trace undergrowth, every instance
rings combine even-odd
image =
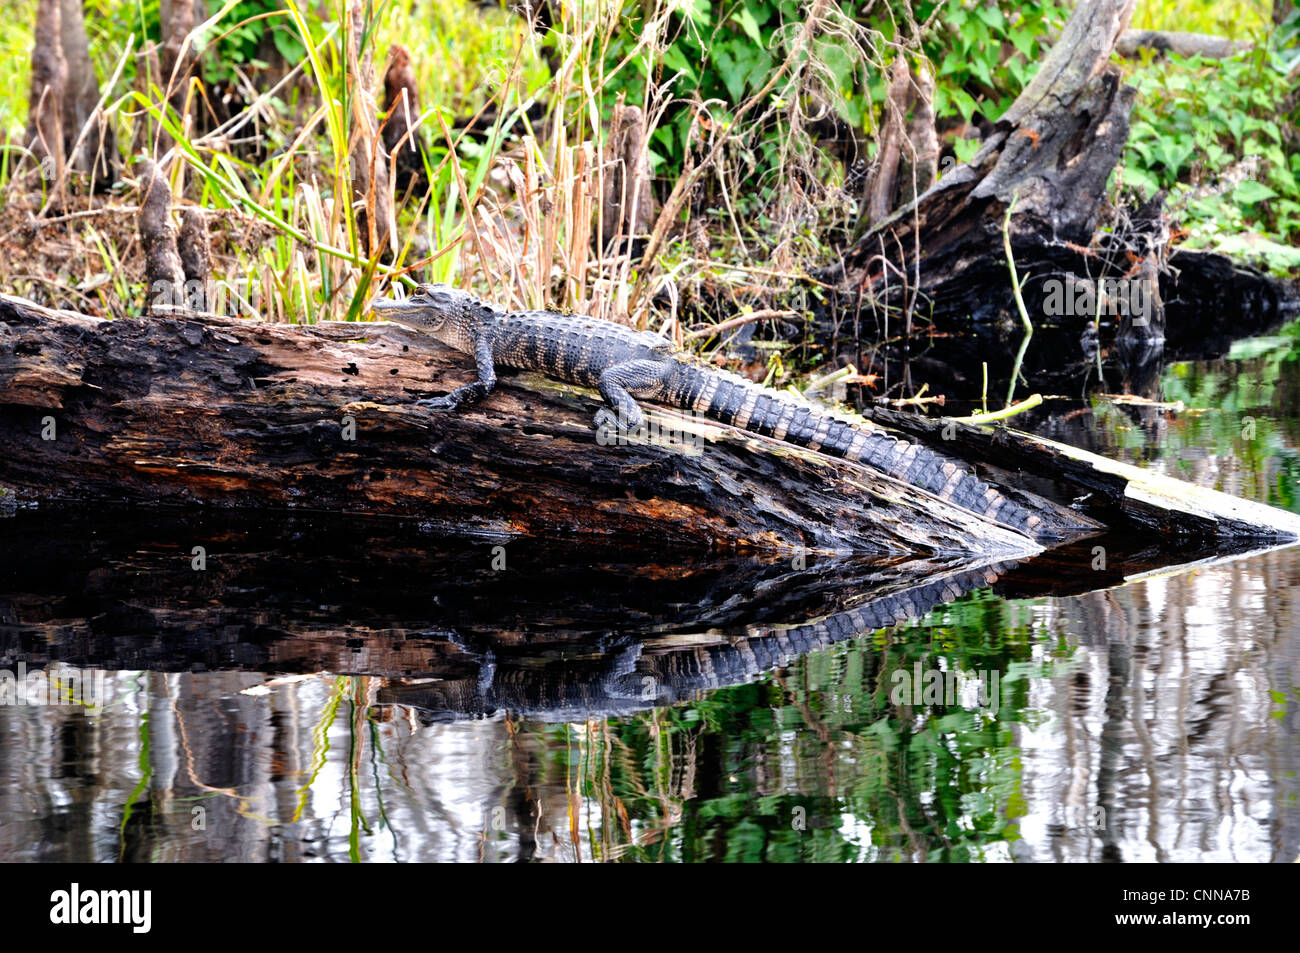
[[[1148,54],[1131,75],[1141,94],[1134,109],[1122,176],[1124,185],[1143,199],[1162,189],[1170,191],[1170,203],[1189,232],[1188,244],[1259,257],[1279,271],[1300,266],[1300,255],[1294,247],[1300,237],[1300,100],[1296,96],[1295,78],[1300,70],[1300,11],[1295,11],[1278,31],[1256,32],[1252,48],[1224,60],[1169,55],[1158,59]]]
[[[216,277],[230,312],[283,321],[358,318],[374,292],[411,279],[461,282],[505,305],[575,309],[689,338],[687,304],[705,290],[729,317],[756,308],[834,256],[827,236],[851,239],[862,213],[855,170],[870,168],[889,64],[899,55],[936,73],[935,109],[947,166],[974,153],[980,136],[1028,82],[1069,10],[1065,2],[852,0],[820,5],[789,0],[587,0],[553,5],[551,29],[539,32],[509,8],[451,0],[379,0],[364,40],[375,61],[374,91],[393,43],[409,48],[422,102],[419,130],[426,182],[395,200],[398,246],[387,259],[368,255],[351,213],[349,188],[357,79],[346,67],[344,0],[229,0],[207,4],[216,21],[198,35],[206,90],[219,93],[230,118],[191,89],[193,108],[185,121],[167,106],[141,52],[145,37],[158,38],[158,0],[86,0],[87,25],[100,82],[120,72],[108,104],[123,161],[142,146],[135,127],[145,119],[161,125],[177,144],[164,161],[179,201],[204,207],[214,234]],[[1295,25],[1266,43],[1267,12],[1254,0],[1232,3],[1232,35],[1255,38],[1257,48],[1223,63],[1148,58],[1131,65],[1131,78],[1141,89],[1121,182],[1135,196],[1170,188],[1193,242],[1224,247],[1264,232],[1277,250],[1300,234],[1300,152],[1294,140]],[[140,313],[145,297],[134,219],[136,174],[129,161],[116,191],[95,197],[75,189],[56,195],[14,175],[24,126],[34,0],[12,0],[10,28],[0,38],[0,245],[0,282],[7,290],[109,316]],[[604,179],[600,150],[610,112],[621,98],[647,112],[656,209],[669,205],[645,262],[639,245],[614,244],[598,210]],[[1219,30],[1224,5],[1142,3],[1134,25]],[[810,8],[820,11],[817,30],[803,30]]]

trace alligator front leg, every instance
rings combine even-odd
[[[435,410],[455,410],[464,404],[476,402],[489,394],[496,385],[496,377],[491,342],[487,335],[481,335],[475,345],[475,356],[477,372],[477,381],[457,388],[448,394],[440,397],[420,399],[414,403],[419,406]]]
[[[634,432],[640,429],[644,421],[644,413],[633,397],[652,398],[660,396],[665,368],[664,362],[642,359],[617,364],[603,371],[598,382],[598,390],[610,406],[597,411],[594,418],[594,424],[597,430],[607,426],[615,432]]]

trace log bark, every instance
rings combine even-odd
[[[1038,543],[873,470],[670,411],[650,408],[653,431],[602,447],[591,425],[596,399],[533,375],[504,376],[493,396],[470,409],[449,415],[416,407],[414,399],[461,384],[474,373],[463,355],[438,347],[413,331],[381,323],[333,323],[300,328],[215,317],[98,320],[0,295],[0,486],[11,505],[97,505],[116,502],[404,517],[443,532],[493,539],[581,537],[585,539],[775,551],[859,552],[890,558],[955,554],[998,559],[1019,558],[1041,551]],[[1090,461],[1007,432],[956,428],[965,437],[937,446],[981,465],[981,473],[1043,520],[1045,542],[1070,542],[1110,525],[1148,529],[1194,538],[1296,538],[1300,518],[1178,483],[1162,502],[1133,494],[1134,478],[1116,477],[1109,461]],[[1073,493],[1027,484],[1022,475],[1073,468],[1079,484],[1098,495],[1095,514],[1075,511]],[[903,415],[879,422],[930,441],[929,423]]]
[[[236,319],[120,319],[109,323],[0,297],[0,441],[9,449],[0,463],[0,480],[19,501],[43,504],[125,502],[378,514],[416,519],[451,532],[507,538],[572,535],[619,540],[654,539],[666,544],[790,551],[854,551],[887,556],[968,553],[1005,557],[1039,550],[1034,542],[874,471],[667,411],[651,411],[660,432],[619,446],[599,446],[591,422],[595,401],[537,377],[504,380],[490,399],[464,413],[434,413],[412,405],[416,398],[465,381],[473,374],[465,359],[406,330],[382,324],[269,325]],[[1041,514],[1054,530],[1075,538],[1096,525],[1044,503]]]

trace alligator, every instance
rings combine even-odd
[[[636,397],[699,413],[718,422],[872,468],[1001,525],[1033,537],[1042,526],[1040,519],[957,463],[932,450],[885,431],[870,422],[850,422],[788,393],[776,391],[699,361],[660,336],[591,317],[536,310],[504,312],[455,287],[425,284],[403,299],[375,298],[371,307],[379,317],[430,335],[441,343],[475,357],[478,379],[441,396],[415,402],[433,410],[451,411],[486,397],[495,387],[497,366],[540,372],[559,381],[596,388],[609,406],[598,409],[593,420],[598,431],[609,426],[620,433],[638,432],[645,419]]]

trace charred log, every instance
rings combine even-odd
[[[1035,542],[877,471],[664,410],[651,411],[652,429],[604,447],[591,426],[592,400],[540,378],[503,379],[489,400],[459,413],[438,413],[415,406],[414,399],[469,375],[462,358],[405,329],[378,323],[293,327],[219,318],[97,320],[0,296],[0,436],[8,451],[0,461],[0,481],[13,501],[46,505],[135,503],[271,510],[309,510],[402,517],[460,534],[503,539],[579,535],[592,539],[795,552],[810,550],[860,552],[889,557],[954,553],[1013,559],[1038,550]],[[939,447],[985,465],[999,488],[1038,515],[1045,539],[1070,540],[1098,531],[1105,522],[1072,508],[1073,499],[1025,486],[1019,471],[1038,461],[1051,470],[1076,470],[1125,525],[1161,526],[1169,535],[1289,538],[1296,533],[1296,517],[1170,481],[1163,503],[1144,504],[1134,489],[1148,484],[1110,461],[1091,461],[1033,438],[968,428],[974,436]],[[881,423],[928,440],[924,426],[905,416]]]

